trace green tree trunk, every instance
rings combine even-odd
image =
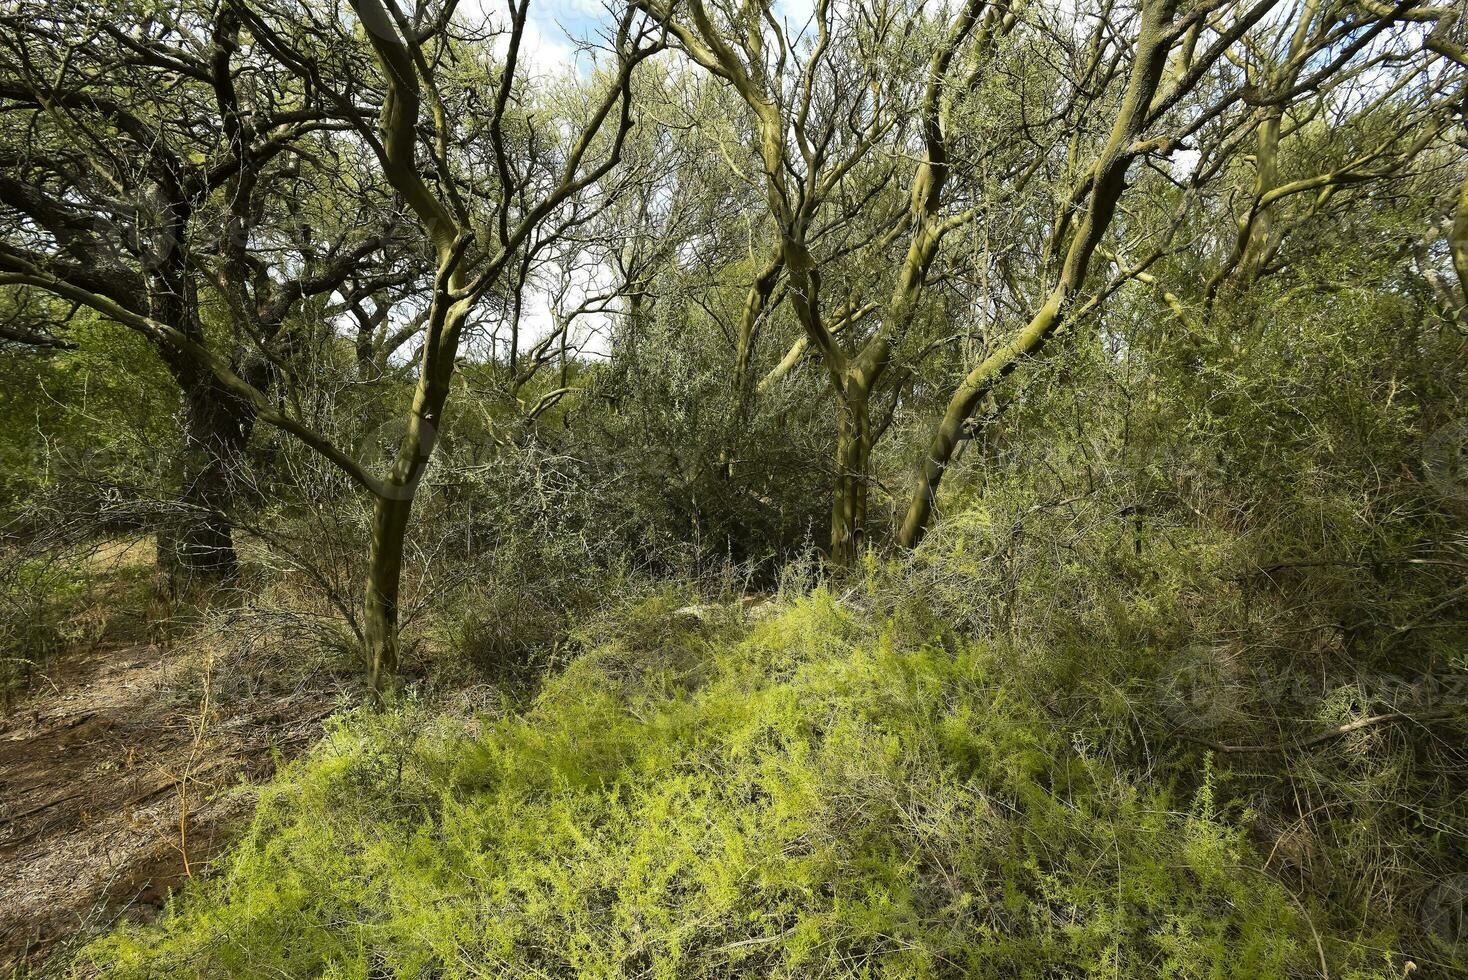
[[[363,632],[370,661],[370,678],[372,690],[379,696],[391,686],[399,668],[399,598],[405,537],[414,499],[410,494],[404,497],[380,497],[375,501],[364,612]]]
[[[835,566],[848,567],[859,557],[865,545],[865,535],[870,456],[872,444],[868,391],[851,385],[842,399],[838,427],[831,529],[830,560]]]
[[[1125,178],[1128,166],[1138,154],[1138,140],[1165,66],[1172,38],[1168,31],[1176,6],[1175,0],[1148,0],[1143,5],[1142,22],[1133,57],[1131,75],[1123,102],[1107,141],[1090,172],[1092,180],[1088,207],[1066,250],[1058,279],[1045,301],[1026,326],[976,365],[958,386],[926,448],[898,540],[905,548],[917,547],[929,527],[939,486],[971,415],[992,389],[1024,360],[1036,356],[1064,321],[1067,309],[1084,282],[1091,258],[1113,219],[1119,201],[1126,188]]]
[[[375,488],[374,513],[363,614],[363,634],[370,663],[370,679],[374,695],[380,699],[392,686],[399,669],[399,596],[406,534],[417,490],[438,440],[438,429],[449,394],[458,339],[471,305],[461,301],[444,305],[431,313],[428,337],[439,342],[426,342],[419,381],[406,430],[387,474]]]

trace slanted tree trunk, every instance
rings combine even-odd
[[[1124,192],[1127,167],[1138,154],[1137,142],[1164,69],[1171,41],[1169,31],[1177,0],[1147,0],[1143,6],[1141,27],[1134,52],[1131,76],[1118,116],[1091,172],[1093,180],[1088,209],[1070,241],[1056,282],[1042,306],[1023,329],[973,368],[955,391],[926,449],[898,539],[904,547],[917,547],[929,527],[940,482],[972,414],[994,388],[1025,359],[1036,356],[1064,321],[1069,307],[1084,282],[1092,256],[1113,219],[1118,202]]]
[[[1270,199],[1280,187],[1279,154],[1286,104],[1279,102],[1262,107],[1255,133],[1255,178],[1253,200],[1239,221],[1237,244],[1229,259],[1210,279],[1205,289],[1204,306],[1206,316],[1210,318],[1217,298],[1222,291],[1242,292],[1261,279],[1279,243],[1276,236],[1275,206]],[[1295,84],[1304,65],[1300,58],[1307,45],[1317,6],[1313,0],[1302,5],[1291,42],[1278,69],[1264,74],[1264,84],[1271,90],[1287,90]]]
[[[730,409],[731,424],[720,452],[720,473],[726,479],[733,479],[735,474],[734,453],[742,433],[753,413],[756,389],[752,370],[760,328],[770,305],[783,265],[783,254],[777,247],[750,285],[741,315],[733,376],[731,380]]]
[[[777,248],[760,269],[750,286],[741,315],[733,380],[733,394],[736,419],[742,422],[748,415],[755,391],[752,373],[752,367],[760,327],[781,274],[784,261],[782,252]]]
[[[472,304],[466,301],[447,302],[441,293],[431,314],[419,380],[406,431],[386,477],[376,488],[364,607],[363,633],[370,664],[370,680],[375,697],[390,691],[399,669],[399,601],[405,540],[417,489],[436,444],[444,408],[448,399],[459,337]],[[453,273],[445,277],[450,291],[462,289],[462,281]],[[446,250],[441,264],[450,265],[452,257]]]
[[[1015,369],[1025,357],[1036,354],[1060,323],[1071,289],[1063,285],[1056,287],[1046,303],[1021,333],[1013,340],[990,355],[965,378],[950,400],[944,414],[930,440],[921,463],[917,480],[898,538],[900,545],[910,548],[916,547],[926,532],[931,521],[941,480],[963,437],[964,429],[977,406],[989,395],[995,385]]]
[[[551,189],[533,205],[513,190],[501,123],[511,98],[527,5],[515,9],[505,63],[488,129],[504,196],[499,202],[496,243],[491,252],[468,258],[476,236],[457,188],[451,180],[429,187],[421,165],[419,122],[425,91],[440,139],[433,158],[440,176],[449,173],[448,115],[433,83],[434,70],[417,37],[403,35],[401,14],[379,0],[351,0],[375,51],[387,89],[379,117],[380,147],[376,150],[385,176],[418,219],[437,253],[434,291],[423,333],[418,380],[406,431],[387,477],[379,480],[354,467],[354,477],[375,495],[373,535],[364,605],[365,633],[374,693],[381,697],[398,671],[399,592],[406,532],[416,489],[432,453],[455,368],[462,331],[469,314],[536,229],[565,202],[608,174],[618,165],[626,136],[632,131],[631,74],[640,62],[664,49],[664,42],[646,43],[641,31],[630,41],[633,13],[625,13],[617,37],[618,70],[615,81],[571,145],[570,152]],[[598,134],[614,119],[610,151],[595,164],[586,157]],[[511,195],[524,213],[510,221]],[[466,263],[477,264],[477,271],[466,270]],[[563,223],[555,234],[567,232]]]
[[[1453,221],[1450,232],[1449,241],[1454,269],[1458,278],[1458,284],[1466,301],[1468,301],[1468,179],[1462,184],[1457,198]]]

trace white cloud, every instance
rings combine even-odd
[[[549,30],[536,20],[528,19],[521,43],[521,57],[532,75],[559,75],[572,68],[575,60],[575,50],[560,30],[551,24]]]
[[[532,2],[521,41],[520,59],[532,75],[557,75],[575,69],[577,50],[574,42],[593,38],[605,19],[604,10],[593,0],[551,0],[537,4]],[[458,7],[459,15],[471,23],[485,23],[506,32],[511,21],[508,8],[496,0],[466,0]],[[508,33],[496,38],[495,46],[496,54],[503,57],[508,44]]]
[[[1169,168],[1176,177],[1186,177],[1193,175],[1201,156],[1200,152],[1191,148],[1174,151],[1168,161]]]

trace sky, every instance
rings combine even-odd
[[[532,66],[538,71],[550,72],[564,70],[572,65],[575,49],[573,41],[591,38],[611,20],[602,0],[531,0],[527,21],[526,49]],[[778,0],[774,7],[796,30],[809,19],[814,7],[814,0]],[[498,13],[503,18],[504,7],[493,0],[466,0],[480,9]]]
[[[533,76],[553,76],[586,69],[586,57],[578,57],[578,45],[589,41],[594,43],[611,22],[611,17],[601,0],[531,0],[520,55],[522,62]],[[529,286],[523,299],[520,347],[526,350],[552,329],[551,294],[546,284]],[[572,337],[572,344],[579,347],[583,356],[606,356],[608,345],[606,317],[587,316],[578,321]],[[495,26],[508,26],[508,6],[500,0],[461,0],[458,13],[472,22],[484,16]],[[553,278],[558,270],[548,269],[547,278]]]
[[[599,0],[531,0],[524,44],[524,53],[532,70],[538,73],[557,74],[572,68],[577,42],[594,40],[610,21],[609,15]]]

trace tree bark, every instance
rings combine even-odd
[[[370,659],[370,682],[374,694],[379,696],[391,686],[399,668],[399,597],[405,536],[413,503],[412,493],[405,497],[378,497],[375,502],[364,613],[364,635]]]
[[[1453,264],[1465,302],[1468,302],[1468,179],[1461,186],[1457,200],[1449,241],[1451,249]]]
[[[872,444],[868,390],[850,384],[841,401],[835,464],[836,468],[832,510],[830,560],[834,565],[844,567],[854,563],[865,545],[865,534],[870,453]]]
[[[449,396],[459,338],[472,304],[463,300],[450,302],[440,293],[431,312],[421,363],[420,377],[405,431],[385,479],[375,487],[374,515],[364,606],[364,633],[370,665],[370,677],[373,695],[380,700],[391,688],[399,668],[399,597],[405,538],[417,489],[436,445],[443,412]],[[450,290],[462,289],[462,283],[451,273],[443,278]],[[441,260],[441,268],[452,264],[448,253]]]
[[[222,584],[233,578],[239,569],[230,510],[236,487],[237,471],[257,417],[253,406],[216,383],[211,373],[191,367],[175,373],[182,392],[182,421],[184,444],[177,472],[180,516],[176,522],[168,522],[158,533],[158,564],[171,594],[178,594],[193,586]]]
[[[1058,286],[1047,302],[1015,340],[988,357],[966,377],[950,400],[943,416],[929,442],[899,535],[899,544],[912,549],[921,541],[932,519],[938,489],[944,474],[963,436],[963,430],[978,405],[993,389],[996,384],[1014,370],[1025,357],[1037,353],[1060,322],[1069,291]]]
[[[747,416],[755,391],[751,371],[760,326],[782,271],[784,260],[782,251],[777,247],[751,283],[741,316],[733,381],[735,414],[741,423]]]

